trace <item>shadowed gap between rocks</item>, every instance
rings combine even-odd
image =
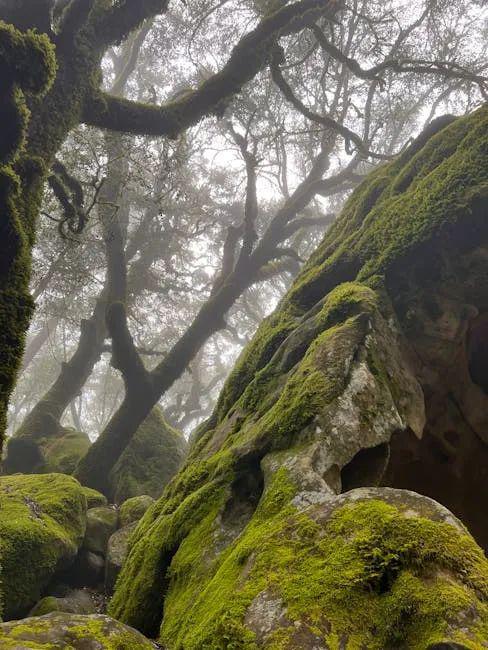
[[[231,494],[225,506],[222,516],[222,523],[226,528],[232,530],[236,535],[243,530],[252,517],[258,505],[264,490],[264,477],[260,462],[263,456],[262,452],[258,453],[251,453],[241,458],[235,470],[236,474],[233,482],[231,486]]]

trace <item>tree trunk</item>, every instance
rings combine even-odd
[[[202,307],[190,326],[164,359],[152,372],[140,377],[124,377],[126,384],[126,392],[123,402],[98,438],[81,461],[75,473],[79,481],[110,496],[110,471],[138,428],[162,396],[182,374],[205,343],[211,336],[225,326],[224,316],[252,280],[251,273],[240,273],[240,281],[229,282],[223,285]]]

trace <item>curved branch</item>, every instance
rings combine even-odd
[[[178,99],[159,107],[152,106],[113,97],[99,90],[86,102],[82,119],[86,124],[106,129],[141,135],[166,136],[174,139],[182,132],[205,116],[212,114],[221,114],[230,100],[236,94],[268,64],[275,44],[282,37],[299,31],[321,16],[331,19],[343,6],[343,0],[302,0],[286,6],[260,22],[257,27],[242,38],[232,51],[229,59],[220,72],[210,77],[197,89]]]
[[[119,2],[113,4],[102,11],[97,13],[96,20],[93,25],[94,39],[99,47],[106,49],[112,45],[120,44],[134,31],[141,27],[145,21],[156,16],[166,12],[169,4],[169,0],[119,0]]]
[[[283,62],[282,52],[281,48],[276,48],[271,66],[271,74],[273,80],[284,96],[294,107],[297,110],[308,119],[312,121],[320,124],[336,132],[344,138],[346,146],[346,152],[349,154],[353,153],[351,144],[354,144],[358,151],[364,158],[372,155],[378,158],[378,154],[371,154],[367,149],[361,137],[339,122],[328,116],[324,115],[319,115],[307,107],[303,103],[293,92],[292,88],[285,79],[281,71],[279,64]]]

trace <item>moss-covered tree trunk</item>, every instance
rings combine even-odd
[[[29,155],[26,145],[30,116],[27,104],[29,98],[46,92],[52,83],[55,72],[54,52],[47,38],[30,33],[23,35],[12,26],[0,23],[0,74],[2,87],[0,103],[0,118],[4,126],[0,141],[0,431],[4,431],[9,396],[13,386],[23,347],[23,341],[33,307],[28,290],[30,259],[30,251],[34,236],[33,219],[39,206],[45,162]]]

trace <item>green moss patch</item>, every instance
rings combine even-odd
[[[30,618],[8,624],[0,625],[0,646],[6,650],[16,650],[21,647],[33,650],[54,650],[60,648],[67,650],[81,650],[88,647],[99,648],[106,650],[154,650],[154,645],[137,632],[105,616],[97,615],[86,616],[61,613],[54,613],[42,617]]]
[[[114,502],[120,503],[134,496],[147,495],[156,498],[160,496],[165,486],[176,473],[180,467],[187,452],[187,443],[182,433],[169,426],[164,419],[160,410],[157,406],[141,425],[124,452],[116,463],[110,475],[111,489]]]
[[[42,590],[58,571],[66,567],[75,557],[85,532],[86,501],[79,483],[73,478],[58,473],[43,476],[21,475],[0,478],[0,588],[3,595],[3,617],[7,619],[26,612],[40,597]]]
[[[469,535],[449,524],[414,513],[399,503],[395,505],[376,499],[352,501],[338,508],[323,506],[298,514],[289,507],[269,510],[269,505],[290,488],[282,474],[271,488],[267,498],[242,537],[213,564],[207,565],[196,540],[203,539],[201,527],[189,536],[174,558],[162,632],[163,638],[171,649],[212,648],[297,648],[297,630],[306,631],[327,647],[340,648],[340,639],[347,639],[347,648],[405,648],[421,650],[446,638],[476,649],[486,637],[488,621],[488,564],[482,552]],[[265,593],[281,605],[283,616],[260,642],[252,628],[259,628],[259,620],[253,624],[249,617],[253,602]],[[266,617],[265,603],[259,615]],[[470,623],[465,627],[464,618],[469,617]]]

